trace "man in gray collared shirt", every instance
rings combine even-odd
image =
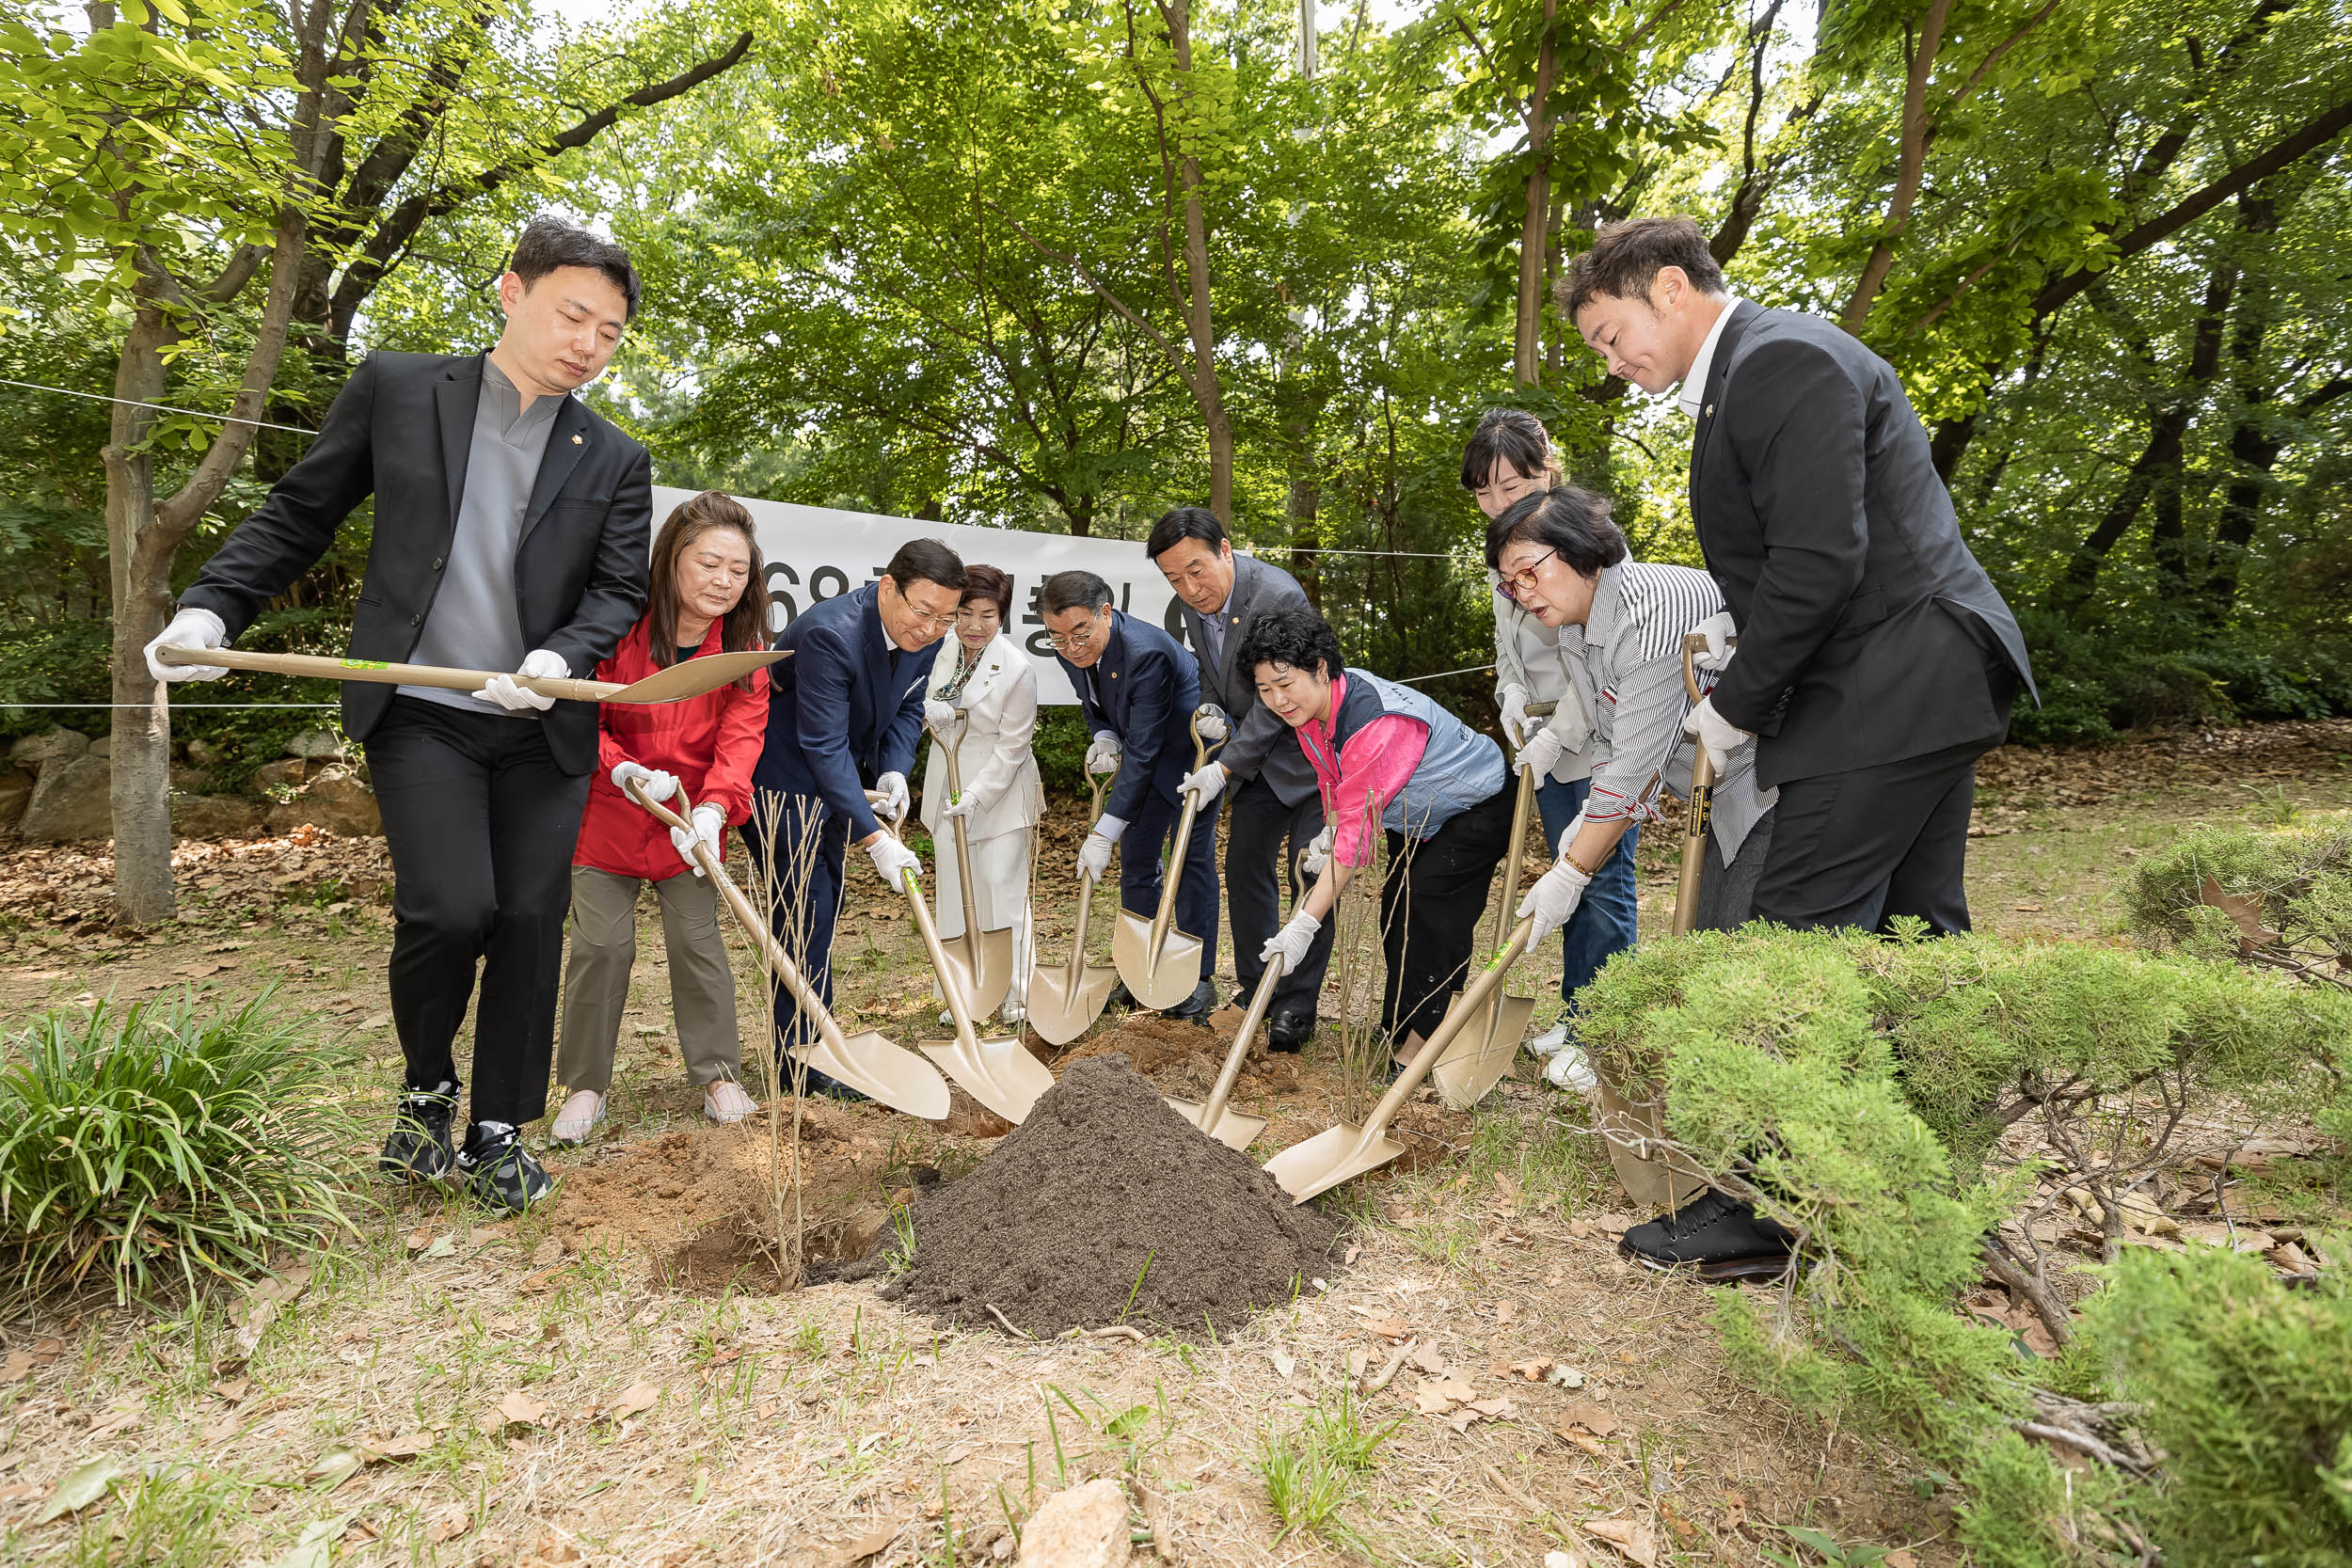
[[[517,388],[488,355],[482,359],[482,380],[463,480],[463,497],[447,556],[448,565],[409,662],[448,668],[499,671],[516,670],[527,652],[516,602],[515,566],[523,523],[562,396],[535,396],[525,408]],[[533,709],[512,710],[469,692],[403,685],[400,694],[471,711],[537,722],[541,716]]]

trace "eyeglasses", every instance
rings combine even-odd
[[[1056,649],[1065,653],[1082,651],[1090,646],[1094,640],[1096,628],[1095,623],[1089,622],[1076,630],[1067,635],[1048,633],[1048,641]]]
[[[959,617],[955,614],[938,615],[923,610],[910,601],[906,601],[907,611],[919,621],[935,628],[951,629],[957,625]]]
[[[1518,602],[1522,593],[1533,591],[1538,585],[1534,568],[1546,560],[1555,556],[1556,552],[1548,548],[1521,568],[1502,575],[1498,589],[1505,597]]]

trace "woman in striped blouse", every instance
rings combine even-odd
[[[1556,864],[1532,888],[1518,912],[1536,921],[1532,947],[1569,920],[1593,879],[1634,823],[1654,816],[1661,788],[1686,795],[1696,751],[1681,727],[1690,704],[1681,673],[1684,633],[1724,610],[1724,601],[1711,576],[1689,567],[1632,562],[1605,499],[1570,485],[1521,499],[1489,524],[1486,557],[1499,575],[1499,590],[1558,633],[1558,657],[1593,721],[1591,788],[1580,815],[1560,836]],[[1701,928],[1728,928],[1743,923],[1764,851],[1758,825],[1772,800],[1755,786],[1753,742],[1735,750],[1713,795],[1708,865],[1694,924]]]

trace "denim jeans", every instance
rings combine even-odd
[[[1576,1009],[1573,994],[1590,982],[1612,955],[1636,946],[1638,905],[1634,865],[1639,826],[1629,826],[1612,854],[1587,888],[1578,909],[1563,932],[1564,964],[1562,997],[1571,1015]],[[1560,834],[1572,823],[1589,793],[1590,779],[1561,783],[1547,778],[1537,786],[1537,802],[1551,857],[1557,854]]]

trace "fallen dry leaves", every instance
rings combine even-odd
[[[1637,1521],[1614,1519],[1598,1519],[1581,1522],[1580,1528],[1587,1534],[1613,1546],[1626,1558],[1645,1568],[1654,1568],[1658,1560],[1658,1543],[1655,1533],[1648,1525]]]
[[[340,838],[321,829],[305,825],[283,835],[247,840],[183,840],[174,844],[171,857],[175,882],[207,901],[230,904],[277,902],[290,892],[323,883],[338,883],[352,898],[372,898],[391,882],[389,851],[381,838]],[[113,856],[105,844],[15,845],[0,855],[0,911],[55,927],[87,927],[102,945],[121,942],[122,937],[98,935],[114,925]],[[191,964],[185,977],[199,980],[221,966]]]

